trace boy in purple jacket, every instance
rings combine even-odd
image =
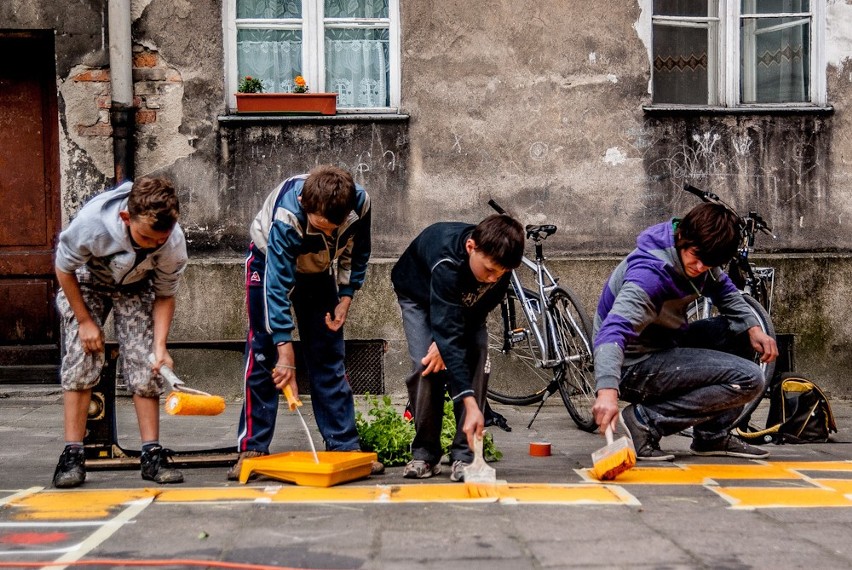
[[[681,220],[676,218],[651,227],[638,235],[636,248],[616,267],[603,290],[595,317],[595,369],[597,397],[592,410],[599,426],[617,426],[619,397],[630,403],[620,413],[633,439],[638,459],[649,461],[673,460],[674,456],[661,450],[658,442],[663,437],[693,427],[692,454],[699,455],[763,458],[769,453],[729,434],[745,405],[761,395],[766,384],[760,367],[749,358],[757,351],[764,362],[771,362],[779,355],[775,341],[763,332],[738,290],[719,267],[735,255],[740,238],[739,218],[721,205],[707,203],[696,206]],[[721,316],[688,324],[685,316],[690,303],[700,296],[709,297]]]

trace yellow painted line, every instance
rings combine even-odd
[[[802,471],[829,471],[852,472],[852,461],[822,461],[818,462],[772,462],[770,463],[783,469]]]
[[[282,486],[276,489],[242,488],[163,490],[157,498],[157,502],[175,502],[253,500],[267,500],[273,503],[382,503],[498,501],[511,503],[592,504],[633,504],[635,500],[630,494],[604,486],[594,487],[582,484],[513,484],[500,483],[472,488],[463,484],[427,484],[330,487]]]
[[[699,485],[712,484],[718,480],[751,480],[802,479],[801,475],[789,469],[779,467],[773,464],[699,464],[689,465],[675,464],[670,466],[650,467],[635,467],[625,472],[609,483],[621,485]],[[577,470],[586,481],[598,482],[590,473],[590,469]]]
[[[34,520],[101,519],[109,517],[113,512],[119,509],[128,502],[156,497],[158,491],[150,489],[104,490],[47,491],[25,496],[9,502],[8,506],[15,509],[13,517],[17,520]]]
[[[274,490],[279,488],[274,486],[272,493],[267,487],[250,487],[242,486],[240,487],[205,488],[184,488],[174,487],[162,490],[158,492],[157,502],[195,502],[250,501],[269,500],[274,494]]]
[[[831,489],[844,494],[852,494],[852,480],[838,479],[814,479],[813,481],[818,485],[825,488]]]
[[[612,505],[639,505],[638,501],[629,493],[616,486],[577,484],[510,484],[504,482],[491,485],[436,484],[318,487],[287,485],[275,487],[171,488],[166,489],[49,491],[23,497],[10,503],[16,510],[15,518],[21,520],[104,519],[133,501],[146,498],[158,503],[214,503],[237,502],[304,503],[389,503],[464,502],[503,502],[509,504],[548,504],[571,505],[589,504]]]
[[[735,509],[779,508],[852,507],[852,499],[833,489],[817,488],[765,488],[743,487],[731,488],[717,487],[711,489],[728,502]]]

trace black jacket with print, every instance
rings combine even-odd
[[[475,335],[485,321],[489,312],[497,306],[508,288],[511,274],[507,273],[494,284],[479,283],[470,270],[469,259],[465,245],[475,226],[459,222],[440,222],[428,227],[409,245],[392,270],[391,277],[394,288],[398,295],[413,301],[429,312],[432,335],[449,373],[451,396],[455,399],[473,394],[472,385],[473,372],[468,365],[476,359],[467,358],[469,350],[476,350]]]

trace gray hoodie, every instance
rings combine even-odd
[[[132,182],[127,182],[114,189],[100,194],[89,201],[60,235],[56,253],[55,267],[63,272],[70,273],[85,265],[96,283],[120,287],[139,283],[150,277],[155,295],[163,297],[175,296],[180,278],[188,260],[184,235],[180,227],[176,224],[167,242],[136,264],[137,256],[130,239],[128,228],[119,216],[119,212],[127,209],[128,196],[132,187]]]

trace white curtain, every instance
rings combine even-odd
[[[297,41],[239,41],[237,49],[239,77],[247,75],[263,79],[265,92],[291,92],[294,86],[293,80],[302,67],[301,58],[302,43]]]
[[[338,107],[384,107],[389,105],[387,42],[380,40],[332,40],[326,38],[325,50],[326,58],[326,89],[338,93]]]

